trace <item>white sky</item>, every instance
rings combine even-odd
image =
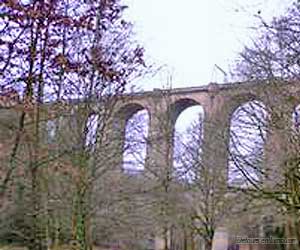
[[[153,78],[140,80],[137,85],[145,90],[149,90],[165,86],[169,79],[172,75],[172,87],[178,87],[198,86],[212,82],[224,82],[224,75],[214,68],[215,63],[227,72],[228,66],[234,59],[243,46],[254,32],[250,28],[256,22],[254,16],[259,10],[264,18],[269,19],[273,16],[280,15],[293,0],[124,0],[129,7],[127,11],[128,19],[134,21],[137,38],[144,46],[146,50],[147,59],[153,62],[158,66],[164,66],[162,71]]]

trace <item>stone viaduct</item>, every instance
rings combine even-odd
[[[295,108],[300,102],[300,86],[298,83],[272,82],[264,81],[266,82],[252,82],[221,84],[211,83],[205,86],[181,88],[168,90],[155,89],[151,91],[134,94],[123,95],[117,102],[112,124],[112,128],[109,137],[117,138],[120,142],[118,146],[122,152],[126,122],[137,112],[144,109],[148,112],[150,120],[149,125],[147,155],[145,164],[155,168],[159,171],[165,171],[166,168],[172,168],[172,140],[174,128],[176,120],[182,111],[189,107],[196,105],[201,105],[204,110],[204,129],[203,162],[209,167],[219,169],[220,175],[224,176],[224,185],[227,186],[228,156],[228,136],[231,117],[234,111],[242,104],[250,101],[257,100],[265,104],[269,109],[271,119],[278,119],[277,110],[283,110],[292,117],[293,112]],[[280,156],[284,154],[284,146],[281,142],[280,126],[278,129],[279,133],[274,132],[269,135],[265,147],[269,148],[266,160],[268,165],[274,168],[279,167]],[[213,250],[223,250],[227,249],[228,239],[228,232],[226,229],[226,221],[220,221],[213,246]],[[18,112],[15,114],[10,113],[9,107],[14,105],[14,103],[7,104],[7,97],[0,98],[0,105],[5,108],[0,109],[0,119],[6,121],[6,123],[14,122]],[[157,250],[163,247],[158,242]],[[120,164],[122,161],[122,156],[120,155]],[[244,249],[251,249],[244,245]]]
[[[227,181],[228,177],[228,151],[230,123],[233,112],[242,105],[250,101],[260,101],[266,106],[272,123],[287,122],[281,116],[282,112],[291,117],[291,123],[293,113],[296,107],[300,102],[300,85],[297,83],[287,83],[278,81],[270,82],[266,81],[264,82],[252,82],[221,84],[211,83],[205,86],[181,88],[168,90],[155,89],[152,91],[126,96],[120,103],[120,107],[117,114],[118,126],[113,130],[115,135],[119,138],[124,138],[124,130],[127,120],[134,114],[140,110],[146,109],[150,118],[148,135],[149,143],[147,150],[146,165],[160,169],[159,171],[163,171],[167,168],[172,168],[172,141],[175,123],[180,113],[189,107],[196,105],[201,105],[204,110],[204,128],[203,159],[205,165],[219,170],[220,175],[224,176],[224,186],[228,185]],[[282,131],[285,131],[286,126],[291,126],[291,124],[285,124],[282,126],[274,126],[268,132],[267,140],[265,143],[266,154],[265,161],[265,165],[276,170],[280,165],[280,161],[286,151],[284,140],[282,137]],[[226,250],[230,233],[226,228],[226,221],[219,221],[219,228],[216,233],[213,246],[213,250]],[[240,249],[265,249],[258,246],[240,245]],[[163,249],[163,246],[158,245],[157,248]]]
[[[213,166],[219,166],[226,171],[228,160],[227,154],[228,148],[224,143],[228,138],[231,117],[234,111],[243,104],[254,100],[262,102],[270,114],[271,119],[277,119],[278,113],[283,111],[292,117],[295,107],[300,104],[300,86],[298,83],[272,82],[265,82],[251,82],[220,84],[214,83],[205,86],[181,88],[168,90],[155,89],[152,91],[126,95],[121,99],[117,105],[115,118],[114,122],[113,133],[119,139],[124,140],[124,129],[128,120],[137,112],[144,109],[147,110],[150,119],[148,136],[151,147],[148,147],[147,157],[147,161],[160,161],[162,156],[158,156],[156,152],[167,152],[172,140],[174,126],[177,118],[186,109],[195,105],[200,105],[204,110],[204,159]],[[278,143],[278,134],[274,133],[269,136],[267,144],[272,144],[272,148],[276,148],[274,142]],[[218,152],[218,158],[210,152]],[[224,140],[218,139],[221,134]]]

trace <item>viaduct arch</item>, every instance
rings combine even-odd
[[[144,109],[149,113],[149,126],[146,162],[145,164],[157,171],[165,171],[172,168],[172,142],[174,126],[177,118],[183,110],[194,105],[201,105],[205,113],[204,126],[203,159],[204,164],[212,168],[217,168],[224,177],[224,185],[226,185],[228,162],[228,147],[223,141],[229,142],[229,130],[231,117],[234,111],[242,104],[251,101],[258,100],[265,104],[271,112],[270,115],[272,120],[276,118],[276,111],[279,107],[292,115],[294,109],[300,102],[300,84],[296,82],[288,83],[283,82],[279,83],[275,83],[267,82],[252,82],[221,84],[211,83],[205,86],[197,87],[191,87],[166,90],[156,89],[142,93],[125,95],[117,101],[115,112],[110,121],[110,128],[108,131],[108,141],[117,141],[119,142],[111,146],[118,150],[120,156],[117,162],[122,164],[122,147],[124,143],[124,136],[126,123],[131,116],[137,112]],[[270,149],[266,159],[267,164],[275,168],[279,165],[280,160],[284,152],[282,145],[280,133],[272,133],[268,138],[265,147]],[[16,112],[6,109],[0,111],[0,119],[4,120],[9,117],[8,123],[13,123],[20,112]],[[0,106],[7,108],[7,100],[0,97]],[[225,221],[220,223],[220,233],[226,225]],[[215,240],[215,247],[219,241]],[[13,103],[8,105],[11,106],[16,105]],[[221,136],[224,140],[219,140]]]
[[[299,104],[300,97],[299,93],[300,87],[297,83],[283,83],[275,85],[267,82],[246,82],[244,83],[237,83],[221,84],[211,83],[205,86],[182,88],[167,90],[156,89],[146,92],[124,96],[117,105],[115,120],[118,125],[112,132],[120,138],[124,138],[124,129],[126,122],[132,115],[140,110],[144,109],[148,112],[150,120],[149,125],[149,143],[152,147],[148,148],[147,159],[151,161],[164,162],[162,154],[157,152],[168,152],[167,148],[172,139],[172,135],[175,124],[177,118],[185,109],[194,105],[199,105],[203,108],[205,115],[204,126],[204,159],[210,164],[225,168],[227,164],[226,145],[215,137],[221,135],[227,137],[233,112],[240,106],[245,103],[255,100],[261,102],[268,107],[268,110],[275,111],[279,106],[285,108],[287,112],[293,113],[293,109]],[[220,157],[212,159],[205,151],[210,152],[219,152]],[[294,97],[292,101],[291,96]]]

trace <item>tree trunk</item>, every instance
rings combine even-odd
[[[38,169],[37,168],[33,166],[31,172],[32,176],[31,185],[32,191],[31,195],[32,209],[32,232],[29,246],[29,250],[45,250],[47,249],[47,245],[45,244],[44,237],[44,231],[43,233],[44,224],[42,218],[41,208],[40,207],[41,203],[40,194],[41,196],[41,191],[39,187],[38,173]]]
[[[296,243],[292,244],[286,244],[286,249],[289,250],[298,250],[299,248],[299,239],[298,235],[299,229],[297,224],[297,218],[293,215],[288,215],[285,229],[285,237],[290,240],[291,239],[296,239],[297,241]]]
[[[73,229],[74,233],[73,238],[77,241],[79,245],[78,249],[81,250],[89,250],[91,245],[91,243],[88,236],[89,232],[88,214],[86,200],[86,193],[79,189],[77,191],[74,209],[74,217],[73,224],[74,222]]]
[[[205,240],[205,250],[211,250],[212,248],[212,241],[210,240]]]
[[[184,237],[183,241],[184,239],[183,246],[183,250],[188,250],[188,236],[185,228],[183,231],[184,236],[183,234],[183,239]]]
[[[191,250],[196,250],[195,240],[195,236],[193,232],[192,232],[190,236],[191,238]]]
[[[163,234],[164,244],[164,250],[169,250],[169,242],[168,231],[168,227],[165,227],[164,230]]]

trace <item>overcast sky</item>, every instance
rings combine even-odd
[[[155,63],[157,67],[162,66],[163,70],[151,79],[143,79],[138,82],[139,86],[145,90],[150,90],[167,86],[168,78],[172,75],[172,87],[184,87],[205,85],[211,82],[221,82],[225,80],[224,74],[214,66],[215,64],[228,73],[229,67],[245,44],[249,43],[251,37],[253,38],[255,33],[252,28],[259,20],[253,16],[260,14],[265,20],[270,20],[274,16],[278,16],[284,13],[293,0],[124,0],[129,7],[127,11],[127,18],[134,22],[137,39],[145,48],[148,61]],[[203,114],[203,109],[199,105],[187,109],[179,116],[174,129],[180,133],[184,133],[193,120],[197,119],[199,114]],[[146,152],[144,147],[143,156]]]
[[[255,20],[254,16],[259,11],[264,18],[269,19],[273,16],[283,14],[291,0],[172,0],[127,0],[125,1],[129,8],[127,11],[128,18],[134,22],[137,38],[144,46],[146,50],[147,59],[159,66],[163,66],[163,70],[151,79],[144,79],[139,82],[139,86],[148,90],[165,86],[168,80],[168,76],[172,75],[172,87],[180,87],[197,86],[207,84],[210,82],[224,82],[224,75],[213,66],[216,64],[227,72],[228,66],[234,59],[243,46],[249,39],[254,32],[249,28],[254,26]]]

